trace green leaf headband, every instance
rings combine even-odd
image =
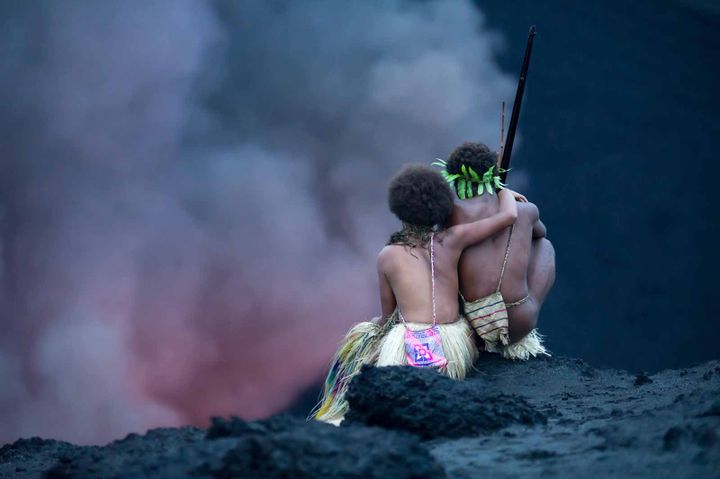
[[[486,191],[493,196],[495,189],[499,190],[505,187],[500,178],[499,174],[509,171],[499,167],[495,171],[495,166],[491,166],[482,176],[478,175],[471,167],[464,165],[461,166],[461,173],[450,174],[447,170],[447,165],[446,161],[436,157],[436,161],[431,164],[442,168],[441,174],[450,185],[457,193],[460,199],[468,199],[473,197],[473,192],[472,183],[478,184],[477,191],[477,196],[481,195]]]

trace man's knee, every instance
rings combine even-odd
[[[531,259],[528,270],[528,287],[531,295],[537,300],[540,305],[544,302],[545,297],[555,281],[555,251],[551,242],[545,238],[539,238],[533,241],[533,247]]]
[[[520,340],[529,334],[535,329],[537,322],[536,318],[535,320],[530,320],[517,323],[509,328],[509,332],[510,342],[514,343]]]
[[[546,260],[550,260],[554,265],[555,257],[555,251],[554,247],[550,241],[545,237],[539,238],[533,240],[532,246],[536,255],[542,257]]]
[[[514,343],[522,339],[536,328],[540,307],[535,300],[531,296],[530,300],[522,305],[523,310],[521,314],[511,317],[509,321],[509,329],[510,341]]]

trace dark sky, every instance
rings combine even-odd
[[[507,2],[477,1],[487,18],[489,27],[502,29],[508,45],[497,58],[505,71],[517,71],[528,24],[537,23],[538,30],[520,127],[524,140],[513,161],[529,173],[528,195],[538,203],[557,251],[558,281],[540,321],[554,351],[583,358],[597,365],[650,370],[683,366],[718,357],[720,324],[717,320],[715,291],[719,252],[717,246],[718,214],[714,204],[720,142],[720,107],[718,59],[720,16],[675,2]]]

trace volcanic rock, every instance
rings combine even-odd
[[[442,437],[456,437],[486,434],[514,424],[534,425],[546,423],[546,416],[517,395],[498,394],[488,387],[481,387],[478,381],[469,382],[452,380],[428,369],[397,367],[377,368],[365,367],[360,375],[351,383],[347,396],[351,408],[345,422],[349,424],[361,423],[385,428],[409,431],[427,439]]]
[[[718,401],[720,394],[720,362],[712,361],[695,367],[657,372],[641,387],[635,386],[635,376],[623,371],[593,368],[580,360],[561,358],[538,359],[525,362],[509,362],[492,355],[482,355],[473,374],[463,382],[454,382],[431,371],[403,367],[367,368],[353,381],[349,394],[351,409],[344,424],[340,428],[283,414],[260,421],[214,418],[208,430],[192,427],[155,429],[143,435],[133,434],[104,446],[78,446],[60,441],[36,438],[22,439],[0,448],[0,478],[181,478],[390,477],[395,478],[556,477],[561,478],[594,477],[702,478],[717,477],[720,466],[720,419]]]

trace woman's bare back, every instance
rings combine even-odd
[[[379,265],[389,282],[396,299],[398,308],[408,322],[423,323],[432,323],[432,289],[429,244],[425,247],[410,247],[402,245],[389,245],[382,250],[379,257]],[[457,267],[459,256],[456,250],[446,247],[443,241],[444,232],[436,234],[434,241],[435,265],[435,294],[437,323],[449,323],[457,320],[459,312],[457,297],[458,285]]]

